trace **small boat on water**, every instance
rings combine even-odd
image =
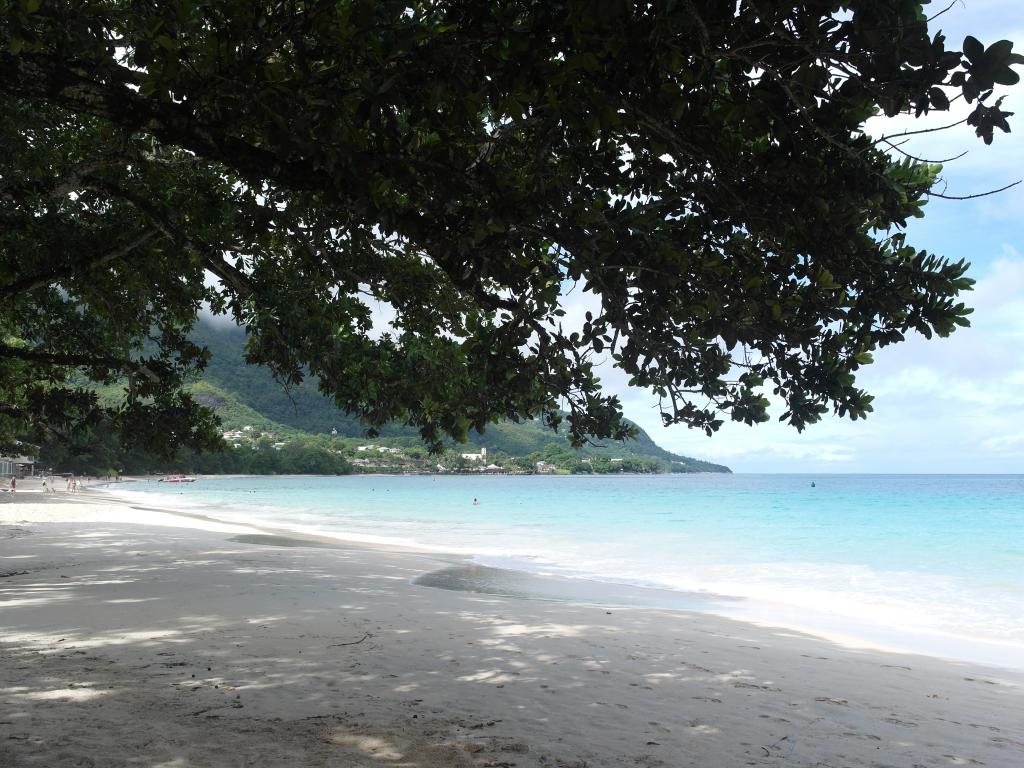
[[[182,473],[175,473],[162,478],[157,482],[174,483],[189,483],[196,482],[196,478]]]

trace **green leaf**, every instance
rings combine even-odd
[[[994,66],[1003,63],[1008,60],[1012,52],[1013,45],[1012,41],[1006,40],[999,40],[991,45],[985,52],[984,58],[987,64]]]
[[[1008,66],[1004,68],[996,70],[992,73],[992,79],[994,83],[1007,86],[1016,85],[1020,80],[1020,75]]]
[[[932,106],[940,110],[948,110],[950,103],[948,98],[940,87],[936,86],[929,90],[929,95]]]
[[[964,53],[969,60],[973,63],[977,63],[981,61],[984,56],[985,51],[984,47],[978,39],[972,36],[968,36],[964,39],[963,48]]]

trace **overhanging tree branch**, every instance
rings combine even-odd
[[[102,368],[140,374],[154,382],[158,382],[162,379],[151,367],[144,363],[130,359],[110,356],[63,352],[50,352],[38,348],[18,347],[0,342],[0,358],[17,359],[31,362],[55,365],[96,368]]]
[[[0,287],[0,297],[7,297],[30,292],[44,286],[55,284],[63,277],[98,268],[110,262],[128,255],[154,238],[158,233],[156,229],[149,228],[142,231],[127,243],[97,255],[80,257],[48,271],[25,276],[8,285]]]

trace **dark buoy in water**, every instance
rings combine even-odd
[[[816,487],[816,485],[814,481],[811,482],[811,486],[812,488]]]

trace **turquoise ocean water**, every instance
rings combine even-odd
[[[132,483],[119,489],[128,496],[200,511],[223,519],[252,521],[309,532],[423,547],[470,556],[479,564],[560,576],[722,596],[723,613],[869,640],[889,646],[1024,667],[1024,476],[774,475],[589,476],[399,476],[202,478],[196,484],[171,486],[154,482]]]

